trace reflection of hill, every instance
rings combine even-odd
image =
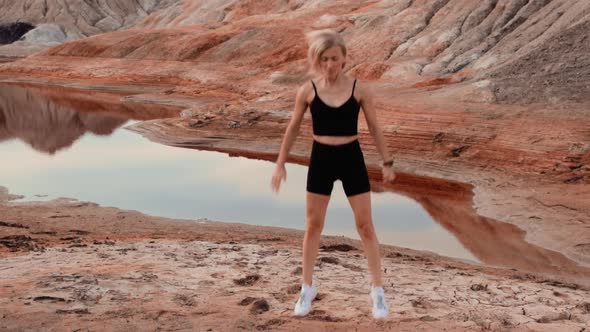
[[[25,88],[16,86],[1,86],[0,91],[0,140],[16,138],[20,139],[39,151],[52,154],[59,150],[70,146],[85,133],[89,132],[100,135],[108,135],[126,122],[128,118],[114,114],[105,114],[85,112],[78,112],[72,109],[58,105],[39,95]]]
[[[513,268],[534,273],[544,273],[572,278],[578,282],[582,281],[587,283],[590,272],[590,268],[583,267],[560,253],[537,246],[525,241],[525,232],[517,226],[477,215],[472,205],[472,199],[473,195],[468,185],[455,184],[438,179],[432,179],[432,183],[425,182],[427,178],[415,177],[406,177],[396,185],[394,192],[408,196],[420,203],[432,218],[458,239],[463,246],[484,263],[497,266]],[[375,189],[379,191],[390,191],[374,183]]]
[[[177,116],[182,107],[154,104],[145,104],[132,102],[122,103],[121,98],[129,94],[118,92],[106,92],[83,90],[70,88],[27,85],[0,84],[0,141],[15,138],[21,139],[37,150],[52,154],[61,149],[71,146],[73,142],[86,132],[90,132],[97,135],[109,135],[129,119],[138,120],[146,120],[173,117]]]
[[[121,102],[122,98],[131,94],[127,92],[104,92],[55,86],[50,87],[41,85],[23,85],[32,92],[37,95],[42,96],[51,102],[69,109],[74,109],[81,112],[103,113],[107,115],[122,117],[137,120],[146,120],[177,117],[182,107],[152,103],[126,102]]]

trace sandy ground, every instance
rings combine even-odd
[[[382,245],[385,287],[392,314],[386,321],[375,322],[370,317],[369,276],[360,242],[342,237],[323,237],[314,276],[319,285],[319,296],[310,315],[304,318],[290,316],[300,287],[301,241],[303,232],[289,229],[223,223],[206,220],[176,220],[145,215],[137,211],[125,210],[64,198],[46,202],[12,202],[15,197],[3,189],[0,202],[0,296],[0,329],[7,331],[38,330],[78,331],[87,330],[183,330],[187,331],[298,330],[372,331],[377,330],[413,331],[445,330],[450,331],[494,330],[527,331],[584,331],[590,327],[590,288],[508,269],[478,266],[428,253]]]

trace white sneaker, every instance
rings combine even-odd
[[[385,319],[388,315],[388,310],[389,312],[388,306],[385,299],[383,287],[372,287],[371,292],[371,297],[373,305],[372,312],[374,319]]]
[[[312,285],[302,284],[300,296],[295,306],[294,311],[294,315],[299,316],[303,316],[308,314],[311,310],[311,303],[315,298],[317,294],[317,287],[312,282]]]

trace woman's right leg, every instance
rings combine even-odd
[[[315,298],[317,294],[317,288],[312,282],[312,277],[316,258],[319,247],[320,238],[324,223],[324,219],[328,203],[330,198],[330,194],[320,194],[307,191],[307,225],[303,243],[303,264],[302,283],[300,296],[295,305],[294,314],[298,316],[303,316],[308,314],[311,310],[311,303]]]
[[[327,207],[330,199],[330,195],[319,194],[310,192],[308,190],[306,200],[306,220],[307,218],[306,230],[303,241],[303,269],[302,273],[303,283],[311,285],[315,262],[319,248],[320,239],[324,224]]]

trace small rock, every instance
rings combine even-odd
[[[462,146],[451,150],[449,154],[449,156],[456,157],[460,156],[461,152],[462,153],[470,147],[468,146]]]
[[[185,109],[181,111],[179,115],[180,115],[181,118],[189,118],[194,116],[195,114],[194,110],[190,109]]]
[[[586,314],[590,313],[590,302],[586,302],[576,305],[576,309],[577,308],[581,309],[584,314]]]
[[[478,291],[487,290],[488,285],[486,284],[485,286],[481,284],[475,284],[471,285],[470,289],[474,291]]]
[[[86,308],[82,308],[84,309],[57,309],[56,312],[58,314],[90,314],[89,310]]]
[[[340,251],[347,252],[352,250],[356,250],[356,248],[350,245],[346,244],[335,244],[337,245],[322,246],[319,248],[325,251]]]
[[[301,275],[302,273],[302,267],[298,266],[300,267],[295,268],[292,273],[292,275]]]
[[[437,133],[433,139],[433,142],[439,143],[442,142],[444,135],[444,133],[440,132],[438,134]]]
[[[54,303],[59,302],[66,302],[66,300],[64,298],[51,296],[38,296],[33,298],[34,301],[46,302],[50,302]]]
[[[339,259],[335,257],[331,257],[323,256],[318,259],[319,262],[333,264],[337,264],[339,263]]]
[[[238,304],[242,306],[245,306],[250,304],[256,300],[258,299],[254,297],[247,297],[243,299],[238,303]]]
[[[228,125],[227,124],[227,128],[235,129],[236,128],[240,128],[240,126],[241,126],[239,121],[230,121]]]
[[[199,119],[200,120],[194,120],[189,122],[189,126],[192,127],[198,127],[200,125],[204,124],[204,121],[203,121]]]
[[[260,314],[264,312],[269,311],[270,307],[270,306],[266,300],[264,299],[259,299],[254,302],[250,310],[251,313],[254,314]]]
[[[552,313],[545,315],[538,319],[537,320],[538,323],[550,323],[554,321],[563,320],[571,320],[572,315],[570,312],[566,311],[561,311],[563,312],[556,313]]]
[[[301,285],[299,284],[294,284],[296,285],[289,286],[286,290],[287,293],[290,294],[295,294],[299,293],[301,289]]]
[[[238,279],[234,279],[234,283],[237,285],[244,286],[251,286],[255,284],[260,278],[260,275],[256,274],[251,274],[253,275],[247,275],[246,277]]]

